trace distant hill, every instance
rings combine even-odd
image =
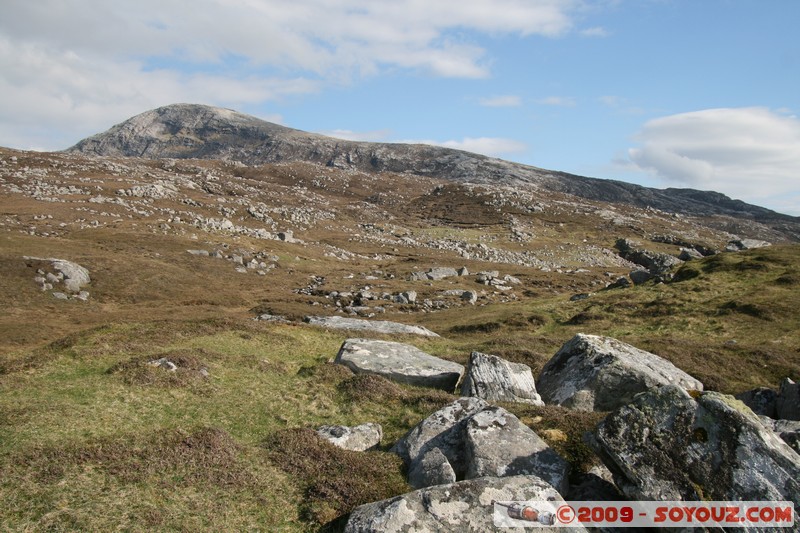
[[[191,158],[233,160],[252,165],[280,162],[310,162],[343,169],[354,169],[367,172],[388,172],[439,178],[460,182],[531,187],[569,194],[586,199],[626,204],[645,208],[650,207],[669,212],[697,216],[721,215],[768,224],[791,240],[800,241],[800,218],[786,215],[730,198],[720,193],[685,189],[655,189],[618,181],[584,177],[506,161],[463,151],[426,145],[357,142],[342,140],[288,128],[231,110],[195,104],[175,104],[142,113],[106,131],[83,140],[66,151],[84,154],[149,158]]]

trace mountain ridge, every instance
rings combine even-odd
[[[800,240],[800,217],[795,217],[730,198],[719,192],[675,188],[657,189],[620,181],[574,175],[449,148],[420,144],[376,143],[341,140],[272,123],[233,110],[196,104],[173,104],[145,112],[79,142],[65,151],[92,155],[183,159],[190,158],[231,160],[253,165],[281,162],[310,162],[332,167],[370,172],[387,172],[442,178],[450,181],[490,185],[520,185],[573,195],[585,199],[627,204],[644,208],[650,207],[674,213],[698,216],[721,215],[775,224],[793,240]]]

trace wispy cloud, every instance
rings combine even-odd
[[[795,117],[782,116],[764,107],[711,109],[668,116],[646,122],[635,139],[641,146],[627,150],[629,159],[638,169],[647,171],[668,184],[720,191],[743,200],[761,202],[770,199],[782,198],[787,212],[800,214],[800,194],[798,190],[798,170],[800,166],[800,120]]]
[[[558,96],[552,96],[536,100],[536,103],[542,105],[564,107],[575,107],[577,103],[576,99],[572,97]]]
[[[402,140],[397,142],[408,144],[424,144],[451,148],[496,157],[503,155],[523,152],[527,150],[528,146],[524,143],[511,139],[491,137],[484,137],[472,138],[468,137],[461,140],[449,140],[445,141],[425,140]]]
[[[609,36],[611,34],[605,28],[597,26],[599,27],[594,27],[585,29],[580,31],[580,34],[585,37],[596,37],[600,38]]]
[[[364,142],[379,142],[386,141],[389,137],[391,133],[389,129],[359,132],[350,130],[340,129],[333,130],[328,130],[317,132],[323,135],[345,140]]]
[[[488,107],[516,107],[522,105],[522,101],[521,97],[514,95],[503,95],[499,96],[496,96],[480,99],[480,105]]]

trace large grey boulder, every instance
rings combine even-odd
[[[708,500],[733,501],[793,501],[796,508],[800,503],[800,457],[784,441],[762,424],[758,417],[742,403],[730,396],[712,392],[690,394],[678,386],[665,386],[636,397],[633,402],[610,414],[596,429],[590,443],[613,474],[617,485],[628,498],[635,500],[678,500],[685,501]]]
[[[800,420],[800,384],[796,383],[792,380],[785,377],[781,384],[776,404],[777,418],[788,420]]]
[[[764,387],[760,387],[737,394],[735,398],[741,401],[751,409],[756,414],[766,416],[773,418],[777,418],[777,404],[778,396],[777,392],[772,389]]]
[[[341,448],[354,451],[364,451],[372,449],[379,445],[382,437],[382,428],[379,424],[373,423],[367,423],[356,426],[352,426],[328,425],[322,426],[317,429],[317,434],[335,445]]]
[[[359,331],[369,331],[378,333],[393,334],[409,334],[432,337],[438,337],[439,335],[421,326],[404,324],[390,321],[372,320],[360,319],[337,316],[307,316],[304,320],[307,324],[334,329],[341,329]]]
[[[526,403],[540,406],[544,404],[536,390],[534,379],[530,367],[520,363],[513,363],[496,356],[472,351],[461,390],[461,396],[473,396],[492,401],[502,401]]]
[[[411,345],[388,341],[355,338],[344,341],[336,357],[334,362],[346,366],[357,373],[367,373],[380,375],[397,382],[441,389],[451,393],[464,372],[464,367],[460,364],[435,357]]]
[[[539,476],[561,491],[568,489],[568,464],[532,430],[520,422],[516,416],[499,407],[490,406],[480,398],[460,398],[422,421],[397,442],[392,450],[404,460],[409,472],[409,484],[414,488],[436,485],[449,480],[485,477],[500,477],[530,474]]]
[[[495,525],[495,502],[552,501],[556,506],[564,500],[553,487],[536,476],[513,476],[501,478],[486,477],[425,488],[389,499],[360,506],[352,512],[344,531],[348,533],[389,532],[440,533],[451,532],[455,533],[497,531],[518,531],[522,530],[502,528]],[[523,531],[553,531],[552,527],[529,522]],[[586,531],[581,527],[575,527],[571,531]],[[498,517],[502,518],[500,510],[498,506]]]
[[[760,416],[762,423],[769,429],[775,433],[800,455],[800,421],[788,420],[777,420],[764,416]]]
[[[502,408],[493,406],[484,409],[468,418],[465,428],[465,458],[467,479],[483,477],[501,477],[519,475],[535,475],[545,480],[562,494],[566,494],[569,486],[568,480],[569,464],[531,429],[519,421],[517,417]]]
[[[459,271],[454,268],[448,267],[434,267],[425,272],[415,272],[411,274],[410,279],[412,281],[439,280],[449,277],[459,276]]]
[[[477,398],[460,398],[429,416],[418,424],[396,443],[391,450],[402,458],[409,470],[409,483],[414,489],[436,484],[442,475],[439,471],[447,467],[434,467],[433,461],[444,457],[457,478],[464,479],[466,471],[464,457],[464,434],[466,423],[470,417],[489,406],[484,400]],[[419,465],[425,459],[426,467],[422,469]],[[426,458],[429,453],[435,449],[439,451]]]
[[[662,279],[670,279],[671,275],[670,271],[674,267],[683,263],[679,258],[671,255],[639,248],[640,243],[626,239],[618,239],[614,245],[620,251],[620,256],[629,261],[645,268],[652,277],[658,277]],[[639,283],[645,281],[644,276],[637,274],[639,281],[634,278],[634,283]]]
[[[539,376],[537,390],[546,404],[556,404],[582,411],[610,411],[630,402],[636,394],[661,386],[674,384],[689,390],[703,390],[702,383],[679,369],[665,359],[612,338],[592,335],[578,334],[564,345],[544,366]]]

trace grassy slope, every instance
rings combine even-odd
[[[115,322],[71,335],[40,348],[18,351],[3,358],[0,403],[0,529],[7,530],[236,530],[249,529],[299,531],[314,530],[360,503],[406,490],[399,463],[389,453],[345,454],[291,428],[376,421],[384,426],[386,448],[428,413],[451,399],[449,395],[359,378],[329,364],[346,335],[298,325],[269,325],[239,318]],[[611,335],[664,356],[711,387],[732,393],[762,384],[775,387],[783,376],[800,377],[800,283],[800,248],[787,246],[719,256],[683,266],[679,282],[600,292],[586,300],[570,303],[564,295],[519,303],[432,314],[419,321],[445,335],[440,339],[403,339],[431,352],[463,363],[472,349],[495,353],[539,369],[562,343],[577,332]],[[551,432],[552,443],[579,467],[591,461],[579,435],[598,421],[598,415],[574,416],[563,409],[508,406],[536,429],[562,429],[568,436],[566,443]],[[164,355],[184,361],[182,371],[170,376],[142,363]],[[209,379],[196,372],[207,367]]]

